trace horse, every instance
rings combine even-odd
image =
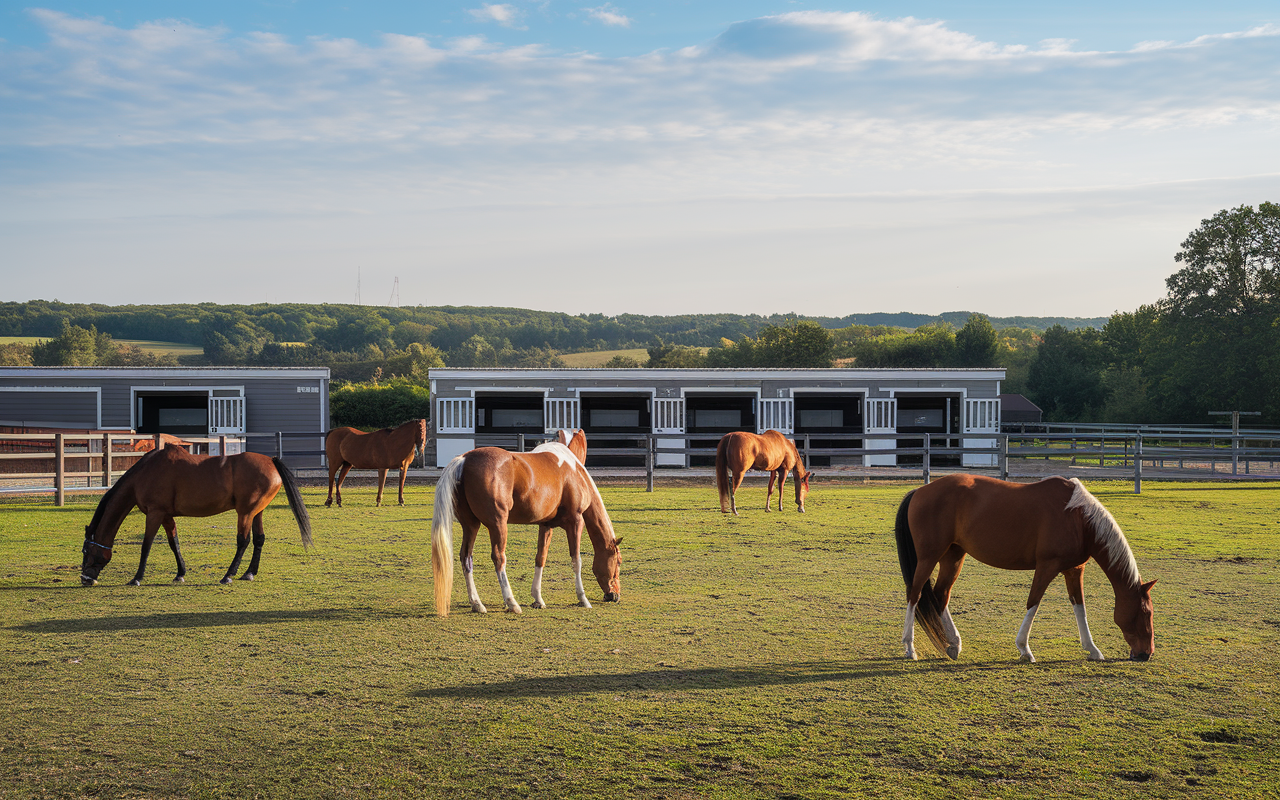
[[[264,539],[262,512],[282,487],[298,525],[304,548],[312,545],[309,516],[291,471],[278,459],[251,452],[228,456],[195,456],[178,447],[168,446],[146,453],[103,495],[85,532],[81,578],[83,586],[94,586],[102,569],[110,562],[116,535],[125,517],[137,506],[146,516],[140,563],[130,585],[141,585],[153,539],[162,524],[179,568],[173,584],[185,583],[186,565],[179,546],[174,516],[206,517],[234,509],[237,514],[237,552],[221,583],[229,584],[252,537],[254,547],[251,563],[240,579],[253,580],[257,573]]]
[[[507,612],[523,612],[511,590],[505,570],[508,523],[539,525],[531,606],[545,609],[540,582],[549,551],[551,528],[560,527],[566,531],[579,607],[591,608],[582,580],[580,546],[584,527],[595,549],[592,569],[607,602],[620,601],[620,542],[597,488],[583,465],[587,439],[580,429],[571,436],[562,431],[556,441],[542,444],[529,453],[512,453],[494,446],[474,449],[454,458],[444,469],[436,486],[431,537],[436,611],[440,617],[449,614],[453,582],[452,527],[456,519],[464,530],[460,554],[472,611],[482,613],[487,611],[475,587],[472,552],[480,526],[489,530],[492,559]]]
[[[916,659],[913,643],[914,622],[918,620],[935,648],[955,660],[963,646],[948,609],[951,590],[967,553],[983,563],[1005,570],[1034,570],[1026,613],[1015,640],[1022,661],[1036,661],[1028,643],[1030,630],[1044,592],[1059,573],[1063,575],[1076,618],[1081,644],[1091,660],[1105,660],[1090,634],[1083,598],[1082,573],[1087,560],[1094,559],[1112,584],[1115,595],[1114,619],[1130,648],[1130,659],[1146,662],[1154,652],[1153,613],[1150,591],[1156,580],[1143,583],[1130,547],[1114,516],[1077,480],[1054,477],[1030,484],[1017,484],[982,476],[952,474],[907,493],[897,512],[895,530],[900,566],[908,594],[903,641],[906,658]],[[929,586],[934,565],[940,563],[936,587]]]
[[[762,435],[737,430],[723,436],[717,446],[715,471],[722,513],[732,513],[737,516],[735,495],[743,480],[745,472],[750,469],[768,470],[770,474],[765,510],[769,512],[775,481],[778,485],[779,511],[782,511],[782,498],[788,470],[794,473],[795,495],[799,513],[805,513],[804,501],[809,491],[809,479],[813,473],[807,471],[794,442],[775,430],[768,430]]]
[[[379,478],[376,506],[381,505],[386,476],[389,469],[398,468],[400,472],[398,503],[404,505],[404,489],[408,466],[415,454],[425,443],[427,430],[426,419],[414,419],[395,428],[366,433],[350,427],[334,428],[327,433],[325,444],[329,476],[329,495],[324,506],[329,507],[334,502],[336,473],[337,506],[342,507],[341,486],[350,468],[377,469]]]

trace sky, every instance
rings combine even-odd
[[[0,9],[0,300],[122,303],[277,302],[510,306],[578,314],[789,313],[834,316],[881,311],[1091,317],[1131,310],[1162,298],[1180,241],[1216,211],[1280,198],[1280,6],[1271,2],[790,2],[783,0],[416,2],[261,0],[174,3],[155,0],[83,0]]]

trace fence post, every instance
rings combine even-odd
[[[923,439],[924,452],[923,453],[923,482],[927,485],[930,481],[930,450],[931,438],[930,434],[926,432]]]
[[[223,435],[219,435],[219,457],[224,458],[228,455],[226,451],[226,438],[225,434],[221,434]]]
[[[1140,431],[1135,434],[1134,447],[1134,468],[1136,480],[1135,493],[1141,493],[1142,467],[1142,458],[1143,442],[1142,434]]]
[[[810,467],[810,457],[809,453],[810,445],[810,435],[806,433],[804,436],[804,449],[803,462],[807,471]]]
[[[103,474],[103,488],[110,487],[111,483],[112,464],[111,443],[111,435],[108,433],[103,433],[103,458],[102,462]]]
[[[1001,440],[1002,443],[999,457],[1001,469],[1001,479],[1007,481],[1009,476],[1008,452],[1009,450],[1009,434],[1003,434]]]
[[[152,440],[153,442],[153,450],[160,450],[164,447],[162,436],[158,431],[157,433],[153,434]]]
[[[65,448],[63,434],[57,433],[55,437],[55,471],[54,475],[55,485],[55,505],[60,507],[65,504],[65,467],[64,460]]]
[[[646,491],[650,493],[654,492],[654,473],[656,457],[655,449],[656,441],[652,434],[646,434]]]
[[[525,453],[525,437],[523,433],[517,433],[517,452],[521,453]]]
[[[283,460],[284,456],[283,435],[283,431],[277,431],[276,437],[277,441],[277,457]]]
[[[1239,447],[1238,449],[1239,441],[1236,434],[1233,434],[1232,441],[1232,472],[1233,476],[1238,474]]]

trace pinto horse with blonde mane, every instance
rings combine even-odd
[[[81,578],[83,586],[95,586],[102,569],[110,562],[117,533],[126,516],[136,507],[144,513],[146,518],[139,567],[129,585],[140,585],[143,579],[149,552],[158,529],[163,525],[179,568],[173,583],[185,582],[186,566],[179,545],[174,517],[208,517],[235,509],[237,516],[237,551],[221,583],[229,585],[251,540],[254,546],[251,563],[240,579],[253,580],[258,571],[261,551],[265,540],[262,513],[282,487],[301,533],[304,548],[312,545],[309,516],[291,471],[278,459],[251,452],[228,456],[194,456],[176,445],[146,452],[102,497],[85,532]]]
[[[1034,570],[1025,616],[1015,640],[1022,661],[1036,661],[1029,646],[1030,630],[1045,591],[1056,576],[1062,573],[1075,614],[1080,641],[1090,660],[1105,660],[1091,637],[1083,599],[1082,574],[1086,561],[1093,558],[1113,585],[1115,597],[1114,619],[1130,648],[1130,659],[1148,661],[1154,650],[1153,615],[1150,590],[1156,581],[1143,583],[1128,542],[1113,516],[1078,480],[1055,477],[1030,484],[1016,484],[982,476],[952,474],[907,493],[898,510],[895,529],[900,564],[907,591],[907,607],[903,639],[906,658],[916,659],[913,643],[914,623],[918,621],[937,650],[955,660],[961,651],[961,639],[948,610],[950,592],[968,553],[984,564],[1007,570]],[[929,585],[934,566],[939,565],[936,587]]]
[[[386,477],[389,469],[399,468],[399,483],[398,504],[404,506],[404,488],[409,464],[426,440],[426,419],[414,419],[393,429],[383,429],[368,433],[349,427],[336,428],[329,431],[325,440],[329,477],[329,495],[325,503],[326,508],[334,502],[336,476],[336,498],[338,507],[342,507],[341,486],[350,469],[378,469],[377,507],[381,505]]]
[[[744,479],[745,472],[752,469],[769,471],[770,475],[765,510],[769,512],[775,481],[778,486],[780,512],[787,472],[794,472],[795,498],[799,513],[805,513],[804,501],[809,491],[809,480],[812,474],[807,471],[794,442],[775,430],[769,430],[760,435],[739,431],[729,433],[722,437],[717,447],[715,471],[722,513],[738,515],[735,496]]]
[[[541,592],[542,575],[549,550],[551,528],[560,527],[566,531],[579,607],[592,608],[582,582],[580,546],[584,527],[594,547],[593,572],[608,603],[620,600],[620,543],[597,488],[584,466],[587,439],[580,429],[571,436],[562,430],[557,441],[542,444],[529,453],[512,453],[496,447],[477,448],[454,458],[444,469],[437,484],[432,525],[432,554],[436,610],[439,616],[449,615],[453,581],[452,530],[454,521],[461,523],[463,534],[460,555],[472,611],[482,613],[487,611],[475,587],[472,552],[481,525],[490,533],[491,555],[506,610],[519,614],[522,610],[511,590],[505,570],[508,523],[539,525],[531,604],[536,608],[546,608]]]

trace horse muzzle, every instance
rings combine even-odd
[[[1138,662],[1147,662],[1151,657],[1153,653],[1145,652],[1138,652],[1136,651],[1131,653],[1130,660]]]
[[[82,587],[89,587],[97,585],[98,581],[94,578],[84,574],[80,576],[82,583]]]
[[[620,602],[620,592],[606,592],[604,595],[604,602]]]

